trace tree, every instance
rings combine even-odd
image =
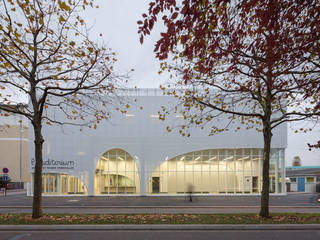
[[[22,115],[31,121],[33,127],[35,139],[35,161],[33,203],[32,218],[39,218],[42,214],[41,204],[42,184],[42,149],[44,141],[42,134],[43,124],[72,124],[96,128],[96,123],[109,117],[108,107],[113,104],[117,104],[119,99],[115,97],[115,91],[125,76],[116,75],[113,70],[113,65],[116,60],[115,55],[110,49],[105,47],[103,43],[95,43],[88,38],[88,31],[81,14],[87,7],[94,7],[94,0],[0,0],[0,96],[0,110],[3,110],[2,114],[6,116],[11,113]],[[11,95],[26,97],[29,99],[29,104],[25,107],[15,98]],[[49,112],[61,111],[65,114],[65,119],[57,119]]]
[[[149,5],[148,14],[142,14],[143,20],[138,22],[140,38],[142,44],[145,36],[149,35],[160,15],[166,28],[157,42],[154,49],[157,58],[161,60],[161,71],[166,70],[170,72],[173,82],[166,86],[162,86],[166,93],[179,98],[183,108],[182,113],[189,125],[181,125],[180,132],[185,136],[187,127],[194,124],[199,125],[212,124],[211,134],[224,130],[217,127],[215,120],[221,113],[227,114],[232,122],[237,118],[248,128],[254,127],[263,132],[264,143],[263,154],[263,168],[260,217],[269,217],[269,170],[270,148],[273,129],[284,122],[293,121],[299,121],[320,114],[312,111],[316,102],[310,93],[307,97],[306,92],[319,82],[320,13],[320,3],[316,0],[295,1],[287,0],[236,0],[179,0],[154,0]],[[170,111],[163,109],[161,116],[162,120]]]

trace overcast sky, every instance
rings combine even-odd
[[[137,33],[137,21],[141,19],[141,14],[147,11],[149,1],[143,0],[102,0],[96,1],[100,7],[99,9],[90,10],[87,14],[87,23],[92,27],[91,32],[92,40],[96,39],[99,33],[103,34],[104,40],[107,45],[117,52],[118,58],[118,63],[117,68],[123,72],[130,70],[132,67],[135,71],[131,74],[132,86],[146,88],[154,88],[159,87],[160,83],[167,80],[165,75],[158,75],[159,67],[159,63],[155,58],[153,51],[155,42],[159,36],[159,31],[150,37],[146,38],[142,46],[139,42],[139,37]],[[286,166],[291,165],[294,156],[300,156],[303,166],[317,165],[320,166],[320,150],[309,151],[306,142],[313,143],[320,139],[320,127],[316,128],[312,133],[304,134],[300,133],[296,134],[293,133],[293,126],[288,127],[288,147],[286,150]]]

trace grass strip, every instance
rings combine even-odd
[[[0,224],[16,225],[29,224],[49,224],[47,225],[56,224],[320,224],[320,214],[316,213],[274,213],[270,215],[270,218],[265,219],[256,214],[246,213],[248,214],[241,213],[243,214],[44,214],[40,219],[32,219],[31,214],[0,214]]]

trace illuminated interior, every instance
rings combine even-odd
[[[146,190],[148,194],[185,194],[191,192],[199,194],[257,194],[261,192],[262,184],[262,149],[211,149],[186,153],[167,160],[153,171],[148,181]],[[284,151],[281,149],[273,149],[271,153],[270,166],[270,193],[280,193],[284,191],[284,187],[281,181],[283,173],[283,167]]]
[[[42,194],[45,195],[59,195],[80,194],[87,194],[87,189],[86,187],[80,179],[71,175],[66,174],[52,173],[44,173],[42,176]]]
[[[120,149],[113,149],[106,152],[102,155],[98,161],[96,169],[95,177],[95,181],[94,194],[135,194],[140,192],[140,184],[138,172],[135,162],[131,155],[125,151]]]

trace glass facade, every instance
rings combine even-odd
[[[152,172],[146,174],[150,177],[146,184],[146,194],[165,194],[172,195],[189,193],[191,188],[193,193],[198,194],[260,194],[262,187],[262,149],[251,148],[253,149],[212,149],[190,152],[166,160]],[[121,149],[111,149],[103,154],[98,160],[94,176],[94,195],[117,194],[140,194],[140,187],[139,172],[133,157],[125,151]],[[44,195],[51,195],[88,194],[87,188],[81,179],[71,175],[59,173],[44,173],[42,177],[43,184],[42,189]],[[269,176],[270,180],[270,193],[284,193],[284,161],[284,149],[272,149],[271,151]]]
[[[140,193],[140,184],[138,171],[134,160],[131,155],[123,150],[119,149],[113,149],[106,152],[102,155],[98,161],[96,169],[95,177],[95,181],[94,194],[135,194]]]
[[[180,155],[166,161],[153,171],[148,181],[146,190],[147,194],[183,194],[188,193],[191,185],[194,193],[203,194],[257,194],[261,192],[262,184],[262,149],[211,149],[209,150],[196,151]],[[284,149],[272,149],[270,163],[270,193],[281,193],[285,190],[281,180],[284,176]]]
[[[80,194],[87,194],[87,189],[86,187],[80,179],[71,175],[66,174],[52,173],[44,173],[42,176],[42,191],[43,195],[59,195]]]

